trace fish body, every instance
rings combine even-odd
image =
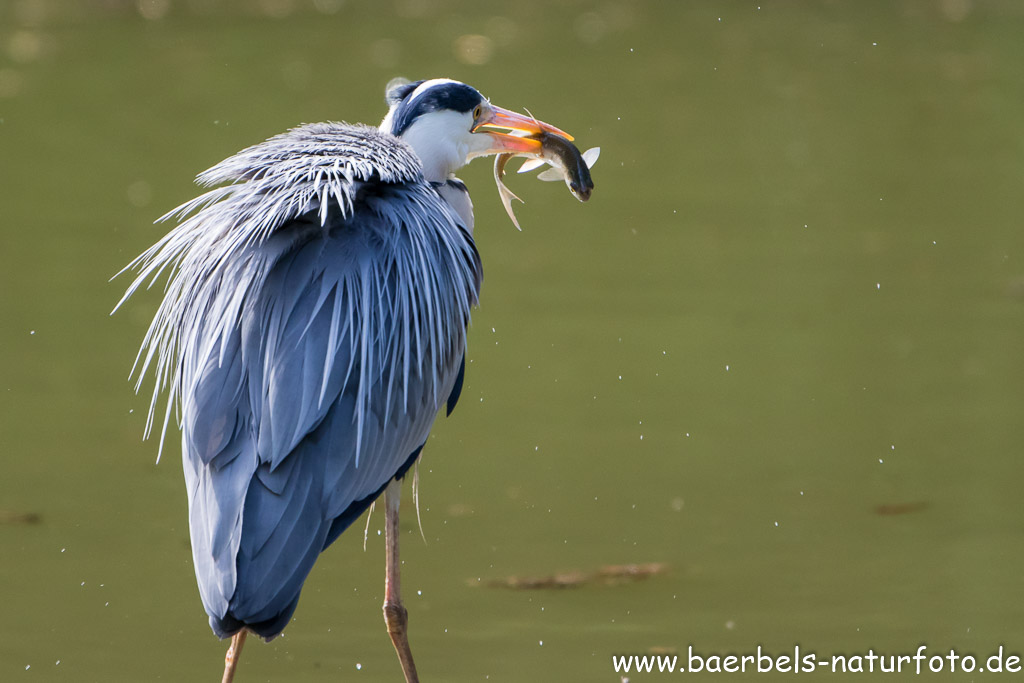
[[[546,164],[553,167],[537,175],[539,179],[545,181],[563,180],[574,196],[583,203],[590,198],[594,185],[590,172],[600,153],[600,148],[592,148],[582,153],[570,140],[555,134],[545,132],[538,134],[526,136],[541,142],[541,151],[539,156],[532,156],[517,172],[524,173]],[[524,201],[508,189],[502,181],[507,163],[515,154],[508,153],[498,155],[495,160],[494,173],[496,184],[503,206],[515,226],[521,230],[512,208],[512,200]]]
[[[553,167],[537,177],[542,180],[564,180],[574,196],[583,203],[589,199],[594,186],[589,168],[595,163],[600,152],[600,148],[593,148],[582,154],[571,141],[558,135],[545,132],[531,137],[542,142],[542,155],[540,159],[526,162],[519,171],[521,173],[529,171],[545,162]]]
[[[509,153],[504,154],[500,154],[496,157],[494,167],[494,176],[501,201],[508,215],[517,229],[521,231],[521,228],[512,208],[511,200],[515,199],[523,203],[523,200],[509,190],[502,180],[505,167],[510,159],[516,155]]]

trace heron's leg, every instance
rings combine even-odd
[[[385,491],[385,509],[386,567],[385,599],[383,609],[387,629],[400,661],[405,677],[406,683],[418,683],[418,678],[407,636],[407,611],[401,600],[400,591],[399,536],[399,507],[401,488],[401,481],[396,479],[390,482]]]
[[[222,683],[230,683],[234,680],[234,675],[247,634],[247,630],[243,628],[232,637],[230,645],[225,658],[225,671],[222,679]]]

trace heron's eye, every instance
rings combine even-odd
[[[473,120],[477,120],[481,117],[482,113],[482,105],[478,105],[474,108],[473,113]]]

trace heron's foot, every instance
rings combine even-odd
[[[401,602],[392,602],[386,601],[383,606],[384,619],[391,639],[401,664],[405,678],[406,683],[419,683],[418,677],[408,640],[407,632],[408,614],[407,610]]]

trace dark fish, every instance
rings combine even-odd
[[[600,155],[600,148],[592,148],[581,154],[572,142],[558,135],[545,132],[527,137],[540,141],[542,145],[541,154],[526,161],[518,172],[523,173],[547,164],[553,167],[539,174],[538,179],[545,181],[563,180],[576,198],[583,202],[589,199],[594,186],[590,170]],[[496,183],[503,206],[517,229],[521,229],[512,209],[512,199],[523,201],[506,187],[502,180],[506,164],[516,154],[500,154],[495,158],[494,173]]]
[[[555,167],[540,174],[538,178],[542,180],[564,180],[572,193],[581,201],[588,201],[594,186],[589,168],[596,162],[601,148],[593,148],[582,154],[571,141],[555,134],[544,132],[529,137],[542,142],[542,156],[540,160],[527,161],[519,170],[519,174],[533,169],[545,162]]]

